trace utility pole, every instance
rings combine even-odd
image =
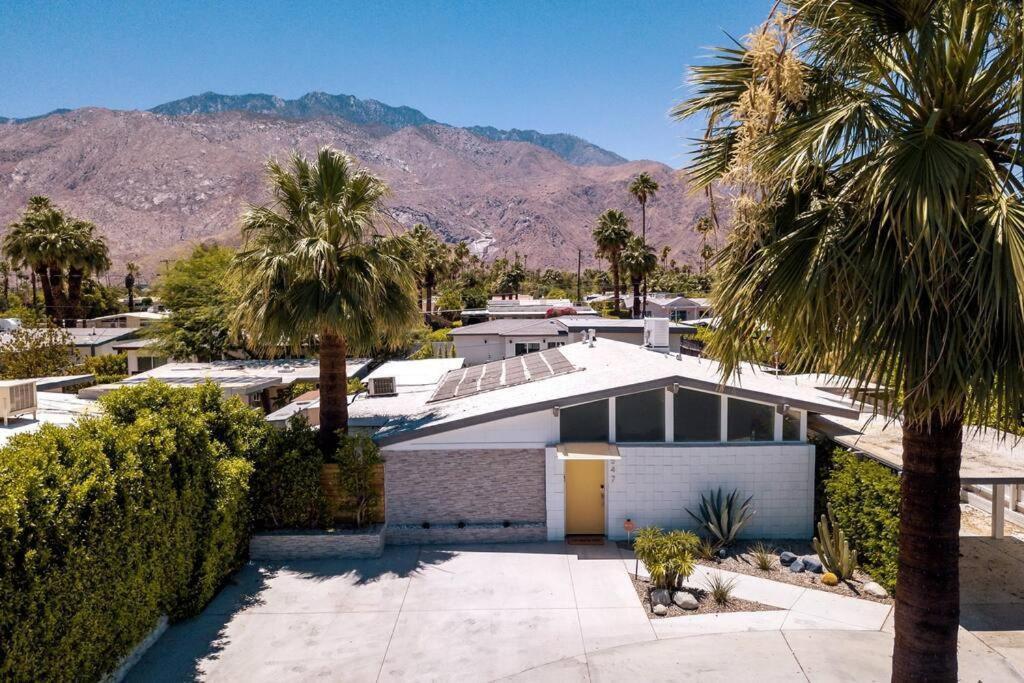
[[[578,248],[577,282],[577,293],[576,302],[578,305],[582,305],[581,290],[581,267],[582,249]]]

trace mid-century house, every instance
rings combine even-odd
[[[509,319],[521,320],[526,319],[544,319],[550,310],[572,310],[575,315],[596,316],[597,312],[588,305],[576,305],[567,299],[538,299],[526,297],[521,297],[517,299],[507,299],[493,298],[489,300],[486,308],[480,309],[467,309],[462,311],[461,316],[464,322]]]
[[[583,339],[592,329],[599,338],[612,339],[638,345],[646,343],[647,338],[645,330],[660,324],[666,327],[669,336],[666,350],[679,351],[682,337],[696,333],[695,328],[665,320],[658,324],[654,319],[642,320],[617,319],[588,316],[564,316],[539,320],[495,320],[453,329],[451,334],[455,344],[456,356],[466,359],[466,365],[475,365],[557,347]]]
[[[169,362],[169,358],[157,349],[157,339],[151,338],[143,338],[141,339],[131,339],[127,341],[117,343],[113,346],[114,352],[124,353],[127,358],[128,375],[134,375],[151,370]]]
[[[176,386],[191,387],[209,381],[218,385],[226,396],[239,396],[251,406],[260,408],[269,413],[284,391],[297,382],[316,384],[319,380],[319,362],[312,359],[282,359],[278,360],[230,360],[207,363],[168,363],[134,375],[115,383],[98,385],[79,390],[78,397],[86,399],[93,399],[118,388],[154,379]],[[348,372],[350,377],[362,375],[368,367],[368,361],[349,359]]]
[[[168,313],[163,313],[144,311],[135,311],[98,317],[82,321],[82,327],[111,328],[138,328],[147,326],[168,317]]]
[[[432,387],[388,396],[366,395],[348,406],[353,424],[380,425],[374,435],[385,460],[385,504],[388,542],[560,540],[570,533],[625,538],[624,522],[629,518],[638,526],[655,524],[668,528],[694,528],[686,508],[695,509],[702,494],[720,488],[752,496],[756,514],[744,533],[754,537],[809,538],[813,528],[815,448],[806,438],[808,413],[853,416],[858,412],[841,398],[749,369],[722,385],[718,363],[601,338],[446,372]]]
[[[704,317],[711,311],[707,298],[690,298],[683,296],[660,293],[650,293],[647,298],[647,306],[645,310],[645,317],[664,317],[676,321],[690,321]]]
[[[118,352],[115,347],[137,337],[140,328],[90,327],[74,327],[63,330],[71,337],[77,359],[82,360],[87,357],[102,356],[114,354]]]

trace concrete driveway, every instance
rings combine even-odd
[[[654,627],[635,595],[622,554],[614,545],[588,546],[545,543],[441,548],[389,548],[381,559],[248,565],[199,617],[171,627],[129,674],[129,681],[213,680],[279,683],[320,678],[345,681],[416,680],[486,681],[507,678],[522,680],[717,680],[887,680],[892,635],[875,614],[870,624],[845,624],[849,631],[834,631],[839,622],[813,618],[813,609],[801,610],[800,599],[835,597],[825,593],[798,598],[789,611],[684,617],[656,622]],[[986,643],[965,632],[961,647],[961,670],[975,680],[1020,680],[1010,664]],[[852,601],[862,608],[877,604]]]

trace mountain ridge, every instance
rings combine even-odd
[[[325,116],[335,116],[359,125],[380,126],[394,130],[406,127],[441,125],[467,130],[476,135],[495,141],[527,142],[549,150],[574,165],[613,165],[625,163],[627,159],[575,135],[564,133],[544,133],[529,129],[501,129],[491,126],[455,126],[431,119],[417,109],[407,106],[392,106],[374,99],[361,99],[352,95],[340,94],[334,95],[319,91],[309,92],[296,99],[287,99],[264,93],[229,95],[208,91],[154,106],[146,111],[156,114],[173,117],[217,114],[229,111],[238,111],[294,119],[312,119]],[[20,124],[71,111],[67,109],[57,109],[49,113],[20,119],[0,117],[0,124],[11,123]]]
[[[476,254],[488,259],[519,251],[532,267],[575,268],[578,248],[586,266],[595,264],[591,231],[598,215],[607,208],[623,208],[639,230],[640,210],[627,191],[630,180],[642,170],[651,174],[663,188],[648,206],[648,236],[653,245],[667,246],[680,262],[698,263],[699,241],[691,226],[708,207],[703,196],[690,193],[686,182],[673,168],[648,160],[608,166],[575,166],[549,150],[527,142],[493,141],[464,129],[435,124],[397,128],[359,125],[334,116],[304,119],[266,116],[238,110],[199,116],[167,116],[146,112],[85,108],[16,125],[0,125],[0,230],[18,218],[30,196],[42,193],[74,215],[94,222],[109,242],[114,262],[139,261],[153,273],[163,259],[180,255],[193,244],[209,240],[235,245],[239,243],[238,217],[249,204],[269,202],[264,165],[268,158],[286,159],[295,149],[308,156],[324,143],[342,149],[385,180],[393,188],[387,207],[399,230],[422,221],[448,242],[466,240]]]

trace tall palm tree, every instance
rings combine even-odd
[[[607,259],[610,264],[613,276],[613,310],[617,315],[620,310],[620,267],[619,258],[629,239],[632,234],[629,228],[629,222],[622,210],[608,209],[599,216],[597,224],[592,233],[597,247],[597,255]]]
[[[714,229],[714,222],[710,216],[706,215],[700,215],[694,225],[694,229],[701,238],[701,244],[700,255],[702,259],[702,274],[706,274],[708,270],[710,260],[714,254],[714,250],[708,243],[708,236]]]
[[[240,303],[232,318],[233,328],[255,346],[274,350],[284,344],[297,350],[308,339],[319,337],[320,377],[320,443],[325,452],[333,452],[341,432],[347,431],[347,351],[363,352],[375,347],[398,347],[407,331],[419,318],[415,296],[415,274],[406,257],[413,247],[405,236],[389,236],[383,231],[381,209],[388,189],[383,181],[356,165],[348,156],[330,147],[322,147],[312,162],[295,152],[286,166],[272,160],[266,166],[273,204],[251,207],[242,217],[243,246],[235,258],[235,269],[244,275]]]
[[[419,276],[419,282],[425,297],[423,305],[424,319],[429,323],[430,316],[433,311],[433,293],[438,277],[442,275],[448,263],[448,249],[435,234],[423,224],[417,223],[409,233],[409,237],[414,246],[413,258],[416,270]]]
[[[711,350],[734,370],[763,324],[772,329],[774,341],[796,369],[826,370],[891,387],[899,393],[904,446],[892,680],[955,680],[959,605],[959,472],[964,424],[1018,425],[1024,408],[1024,185],[1021,113],[1021,5],[997,0],[937,0],[879,3],[850,0],[805,0],[748,38],[746,45],[721,49],[716,64],[692,69],[697,95],[674,110],[677,117],[701,116],[710,122],[689,170],[700,186],[726,177],[745,189],[734,206],[732,234],[716,266],[715,311],[723,320]]]
[[[32,196],[29,201],[20,221],[11,224],[3,242],[3,251],[6,257],[18,266],[27,268],[32,272],[33,305],[35,305],[37,279],[43,290],[45,311],[50,318],[56,321],[63,318],[58,297],[63,290],[57,293],[53,291],[49,268],[56,258],[63,258],[60,248],[54,242],[59,242],[65,219],[62,213],[54,207],[48,198],[40,196]],[[58,274],[57,283],[61,284],[61,278]]]
[[[141,273],[139,266],[133,262],[126,263],[126,274],[124,280],[124,284],[127,291],[127,305],[129,312],[134,311],[134,306],[135,302],[134,295],[134,290],[137,277]]]
[[[646,207],[648,200],[653,199],[659,188],[659,184],[646,172],[641,172],[632,180],[628,188],[629,193],[634,197],[641,206],[642,218],[642,238],[645,245],[646,243]],[[645,276],[643,282],[643,311],[646,311],[647,293],[647,277]]]
[[[470,255],[470,251],[469,247],[465,241],[459,241],[455,246],[452,252],[452,256],[450,272],[450,277],[454,280],[461,274],[466,266],[466,262]]]
[[[67,295],[69,314],[75,318],[85,318],[82,302],[82,284],[86,277],[104,274],[110,267],[109,253],[105,240],[95,234],[95,225],[87,221],[70,220],[65,228],[73,235],[71,248],[64,261],[68,268]]]
[[[640,236],[632,235],[629,239],[625,248],[621,253],[620,260],[630,277],[633,290],[633,318],[642,318],[645,310],[641,308],[641,296],[640,289],[641,283],[657,268],[658,260],[655,252]]]

